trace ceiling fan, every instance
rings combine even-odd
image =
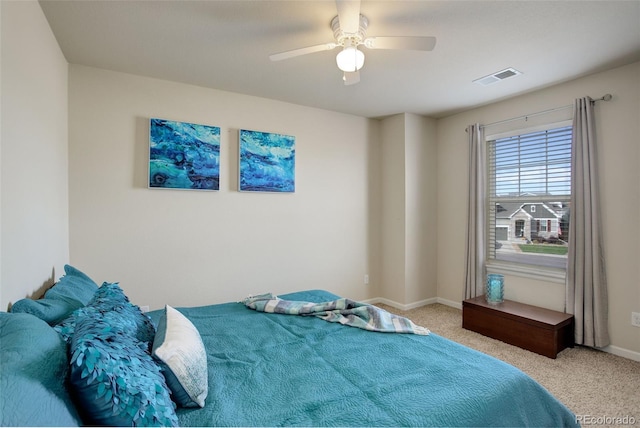
[[[345,85],[351,85],[360,82],[359,70],[364,66],[364,52],[357,48],[363,46],[368,49],[385,49],[430,51],[434,49],[436,42],[436,37],[404,36],[366,37],[366,32],[369,22],[367,18],[360,13],[360,0],[336,0],[338,15],[333,18],[330,25],[334,33],[335,41],[273,54],[269,58],[273,61],[279,61],[299,56],[333,49],[337,47],[343,47],[336,57],[336,61],[339,69],[343,71],[343,80]]]

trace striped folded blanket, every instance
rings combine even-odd
[[[388,312],[378,307],[344,298],[322,303],[283,300],[270,293],[247,297],[241,301],[246,307],[260,312],[308,316],[314,316],[330,322],[334,322],[371,331],[415,334],[427,336],[430,332],[427,328],[416,325],[411,320]]]

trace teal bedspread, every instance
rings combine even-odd
[[[184,426],[424,426],[576,426],[574,415],[541,386],[522,372],[510,365],[434,334],[420,335],[372,332],[328,322],[315,317],[289,316],[250,310],[241,303],[178,309],[197,326],[207,351],[209,368],[209,394],[204,409],[178,409],[179,423]],[[325,302],[339,297],[325,291],[310,291],[282,295],[283,299],[316,302]],[[156,320],[159,315],[157,311],[150,314]]]

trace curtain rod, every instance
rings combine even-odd
[[[510,122],[523,119],[528,119],[528,118],[550,113],[553,112],[567,109],[573,107],[573,105],[566,105],[563,106],[545,110],[538,112],[520,116],[512,118],[494,122],[484,125],[479,125],[483,128],[496,125]],[[590,102],[594,103],[598,101],[609,101],[613,98],[611,94],[606,94],[599,98],[593,100]]]

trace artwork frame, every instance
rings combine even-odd
[[[149,164],[148,187],[154,189],[165,189],[215,191],[219,191],[220,169],[220,127],[155,118],[149,118]]]
[[[290,135],[243,129],[239,129],[239,172],[238,191],[245,192],[295,193],[295,166],[296,160],[295,137]]]

